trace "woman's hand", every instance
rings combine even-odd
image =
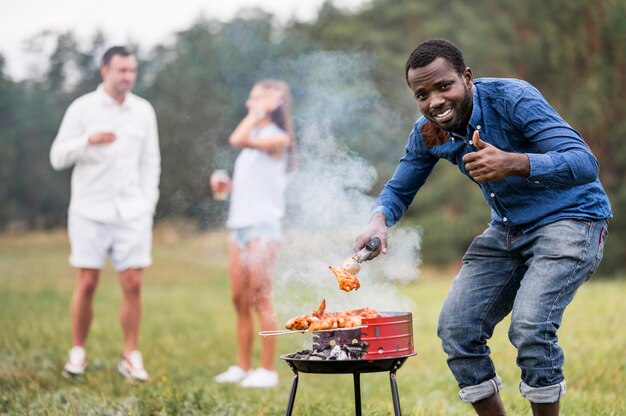
[[[280,159],[290,142],[290,137],[286,134],[273,137],[267,137],[262,140],[252,140],[251,135],[253,128],[262,122],[267,123],[271,122],[271,114],[278,109],[283,102],[283,96],[281,92],[273,89],[265,89],[258,86],[254,86],[246,103],[248,113],[231,134],[229,138],[229,142],[232,146],[240,148],[251,148],[267,152],[273,158]]]
[[[249,108],[249,114],[256,118],[259,121],[264,119],[279,108],[283,102],[282,94],[278,91],[274,90],[265,90],[262,95],[255,96],[252,104]]]

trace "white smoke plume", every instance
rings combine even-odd
[[[368,306],[381,311],[413,311],[413,300],[401,294],[401,284],[419,278],[419,252],[420,236],[416,229],[393,227],[390,231],[388,254],[363,263],[358,276],[362,288],[347,293],[340,290],[334,276],[327,266],[342,264],[345,258],[352,256],[355,238],[368,221],[374,198],[368,194],[377,179],[376,169],[355,150],[350,150],[343,139],[351,130],[344,127],[351,124],[363,134],[363,146],[377,137],[367,137],[368,120],[378,119],[369,124],[380,124],[379,118],[392,123],[396,118],[382,106],[379,92],[368,77],[366,59],[355,55],[315,53],[293,62],[283,63],[299,73],[299,94],[293,94],[298,127],[298,168],[290,176],[287,199],[286,234],[278,257],[274,281],[275,306],[280,322],[291,316],[309,313],[316,308],[322,299],[326,299],[328,311],[338,311]]]

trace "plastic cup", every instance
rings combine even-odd
[[[230,178],[226,170],[220,169],[216,169],[212,174],[210,178],[210,184],[214,199],[219,201],[223,201],[227,199],[230,191]]]

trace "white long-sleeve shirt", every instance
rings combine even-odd
[[[145,215],[153,215],[159,196],[160,155],[156,117],[154,110],[149,102],[129,92],[121,105],[108,95],[101,84],[95,91],[78,98],[70,105],[65,114],[58,133],[51,147],[50,158],[53,169],[58,170],[72,167],[70,211],[92,220],[106,223],[135,218]],[[117,138],[112,144],[88,144],[88,136],[98,132],[114,132]]]

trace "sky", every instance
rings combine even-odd
[[[122,44],[132,41],[146,48],[159,44],[166,44],[173,40],[173,34],[180,30],[186,29],[200,17],[225,21],[230,20],[240,8],[255,7],[271,13],[284,22],[294,18],[298,20],[312,20],[325,0],[98,0],[0,0],[3,4],[0,13],[0,52],[6,59],[5,73],[17,80],[26,77],[33,68],[33,53],[29,54],[26,40],[45,31],[62,32],[70,30],[77,36],[80,41],[88,42],[97,29],[101,29],[111,43]],[[368,0],[333,0],[335,6],[349,10],[356,10]]]

